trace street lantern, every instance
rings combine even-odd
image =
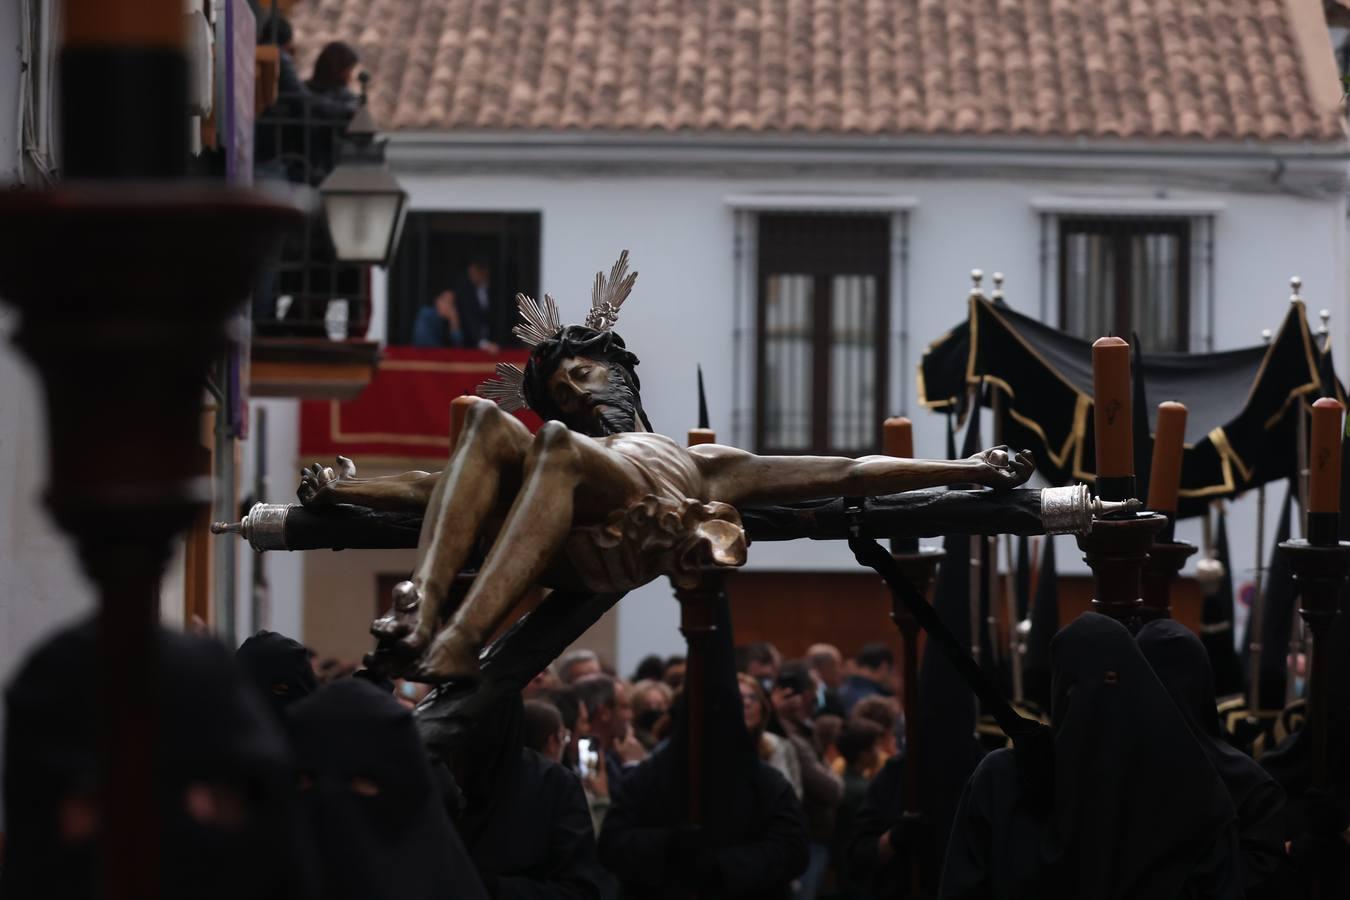
[[[365,84],[367,76],[362,74],[362,104],[345,131],[346,140],[340,163],[320,184],[319,190],[331,237],[338,260],[351,263],[387,266],[397,246],[406,212],[407,194],[389,170],[384,158],[385,140],[376,140],[377,130],[365,100]]]

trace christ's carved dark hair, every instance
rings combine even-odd
[[[640,382],[635,370],[639,362],[637,356],[627,349],[621,336],[612,331],[602,331],[579,325],[571,325],[564,328],[556,338],[542,342],[534,348],[524,368],[523,391],[528,406],[545,420],[555,419],[564,421],[568,418],[557,406],[548,388],[548,381],[565,359],[582,357],[606,364],[631,395],[635,413],[648,431],[653,430],[641,403]]]

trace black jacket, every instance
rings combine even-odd
[[[806,820],[789,783],[775,770],[759,760],[745,723],[733,659],[730,614],[725,595],[719,595],[716,608],[717,626],[707,647],[700,649],[705,667],[704,690],[699,692],[702,731],[697,742],[690,737],[690,714],[683,696],[676,704],[672,737],[617,785],[611,784],[613,803],[606,817],[600,838],[600,857],[620,881],[624,896],[632,900],[683,898],[695,893],[703,900],[740,897],[749,900],[779,900],[790,896],[791,882],[806,869],[809,853]],[[688,828],[691,762],[698,760],[699,829]]]
[[[588,806],[579,780],[571,772],[522,746],[523,709],[520,695],[515,693],[475,719],[450,752],[451,767],[463,803],[454,821],[489,894],[496,900],[591,900],[613,896],[613,881],[599,865]]]
[[[751,777],[740,840],[693,846],[683,838],[684,828],[670,822],[683,811],[679,803],[672,809],[659,764],[653,764],[661,752],[642,764],[613,793],[613,803],[605,819],[600,840],[600,859],[619,879],[625,900],[655,900],[687,897],[691,893],[688,878],[702,875],[715,888],[700,890],[699,897],[740,898],[747,900],[780,900],[791,896],[791,881],[807,867],[808,849],[805,819],[789,784],[776,770],[760,762]]]
[[[574,900],[612,896],[612,881],[598,863],[589,810],[579,780],[568,770],[523,747],[505,779],[505,791],[496,798],[496,808],[474,835],[468,849],[493,900]]]

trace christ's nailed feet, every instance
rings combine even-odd
[[[441,632],[419,662],[406,677],[410,680],[432,684],[441,684],[449,682],[476,682],[481,676],[478,660],[478,653],[473,641],[452,626]]]

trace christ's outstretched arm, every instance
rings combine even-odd
[[[346,457],[338,455],[336,468],[322,466],[317,463],[301,470],[301,483],[296,493],[303,505],[312,509],[338,504],[347,504],[373,509],[392,511],[412,511],[425,510],[441,473],[414,471],[393,475],[358,479],[354,463]]]
[[[886,456],[869,456],[857,458],[802,456],[759,456],[721,445],[702,445],[690,448],[706,479],[708,498],[734,505],[778,504],[839,497],[880,495],[955,484],[970,483],[997,488],[1013,488],[1025,482],[1034,471],[1034,461],[1027,450],[1014,456],[1004,448],[996,448],[962,460],[905,459]],[[1001,466],[996,460],[1006,460]]]

